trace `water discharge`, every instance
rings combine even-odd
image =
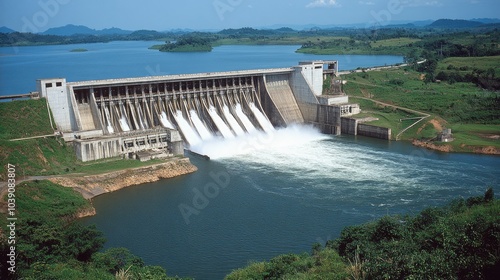
[[[192,146],[198,145],[203,142],[202,141],[202,140],[195,131],[184,118],[181,111],[177,111],[174,115],[174,118],[178,125],[185,138],[186,141]]]
[[[121,115],[122,116],[120,119],[120,124],[124,132],[127,132],[131,130],[130,127],[129,123],[127,119],[127,115],[125,111],[123,103],[120,102],[119,106]]]
[[[255,127],[242,110],[241,104],[237,103],[235,107],[235,111],[238,117],[244,126],[244,127],[248,133],[253,133],[257,131]]]
[[[214,160],[231,158],[243,155],[268,154],[271,151],[294,151],[299,149],[301,145],[309,145],[313,142],[328,139],[328,136],[322,134],[317,130],[310,126],[302,125],[294,125],[286,128],[274,129],[269,133],[262,131],[257,131],[233,138],[227,139],[215,138],[211,141],[207,141],[190,148],[197,153],[208,156]]]
[[[275,130],[273,126],[270,122],[264,115],[255,105],[255,104],[251,102],[249,105],[250,108],[257,120],[261,126],[263,130],[269,133]]]
[[[140,105],[138,105],[136,106],[138,110],[139,120],[141,124],[141,126],[143,129],[147,129],[148,127],[147,121],[145,119],[142,109]]]
[[[160,116],[160,121],[163,127],[170,129],[175,129],[171,122],[169,121],[165,112],[162,112]]]
[[[191,119],[202,140],[207,141],[207,140],[211,140],[213,137],[212,133],[208,130],[199,117],[196,111],[194,110],[190,110],[190,113]]]
[[[209,111],[208,109],[209,114],[217,127],[224,138],[228,139],[232,139],[235,138],[235,137],[231,130],[218,114],[216,108],[212,106],[210,106]]]
[[[120,118],[119,123],[120,121],[120,126],[122,130],[123,131],[125,132],[129,132],[130,130],[130,128],[125,117],[126,116],[124,116]]]
[[[105,114],[106,118],[107,125],[107,129],[110,134],[113,134],[114,133],[114,129],[112,125],[111,124],[110,117],[110,113],[108,108],[106,107],[104,107]]]
[[[231,113],[228,106],[226,105],[224,105],[223,110],[224,115],[228,122],[230,126],[237,136],[243,136],[245,133],[237,121]]]

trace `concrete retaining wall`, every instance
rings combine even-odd
[[[357,129],[358,135],[366,136],[376,138],[388,140],[392,139],[391,138],[391,129],[389,128],[380,127],[371,125],[363,124],[359,124]]]
[[[341,120],[341,130],[342,134],[355,135],[359,134],[358,133],[358,120],[355,119],[342,117]]]
[[[323,105],[317,104],[317,122],[314,122],[316,126],[320,129],[322,133],[329,134],[340,135],[341,131],[341,127],[340,108],[338,107]]]

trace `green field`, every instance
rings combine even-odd
[[[370,44],[372,48],[393,47],[401,47],[421,41],[421,39],[409,38],[403,37],[399,37],[401,38],[396,38],[390,39],[380,40],[373,42]]]
[[[395,140],[397,135],[404,129],[408,127],[413,124],[417,120],[403,120],[405,119],[417,117],[421,117],[421,115],[405,111],[391,107],[379,105],[374,102],[368,100],[360,99],[355,97],[351,97],[350,101],[359,104],[362,110],[362,113],[353,117],[359,119],[369,117],[378,118],[378,120],[374,121],[367,122],[367,124],[389,128],[391,128],[392,133],[391,134],[392,140]]]
[[[370,41],[372,40],[358,40],[347,37],[324,37],[322,38],[308,40],[297,52],[301,53],[316,54],[379,54],[383,55],[386,54],[403,55],[410,51],[411,45],[422,40],[418,39],[403,37],[389,39]]]
[[[341,76],[347,83],[344,87],[344,91],[351,96],[353,101],[360,103],[363,113],[361,117],[371,116],[381,119],[371,124],[392,128],[394,137],[403,129],[411,125],[412,121],[398,122],[404,114],[395,109],[393,113],[386,108],[376,106],[371,102],[354,98],[361,97],[370,98],[390,104],[420,111],[431,115],[430,117],[404,133],[400,139],[433,139],[442,127],[451,128],[456,140],[445,145],[451,145],[454,151],[473,151],[475,147],[500,147],[500,140],[494,137],[500,134],[500,110],[498,110],[497,104],[500,94],[482,89],[471,83],[425,83],[421,73],[407,69],[389,69],[391,70],[372,71]]]
[[[472,73],[476,69],[486,71],[491,68],[491,69],[495,69],[495,76],[500,78],[500,56],[488,56],[486,57],[453,57],[444,59],[438,63],[436,72],[444,71],[445,72],[458,72],[463,75],[468,73]]]

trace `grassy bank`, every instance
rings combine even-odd
[[[474,147],[500,147],[500,142],[494,135],[500,135],[500,112],[498,108],[500,94],[482,89],[471,83],[425,83],[423,74],[409,69],[388,69],[384,70],[355,73],[341,76],[347,83],[344,87],[344,91],[352,97],[354,102],[360,103],[363,113],[361,117],[375,117],[381,119],[373,124],[391,128],[394,136],[402,129],[411,125],[411,121],[398,121],[401,119],[413,117],[411,113],[400,112],[356,97],[368,98],[384,102],[391,105],[404,107],[430,114],[429,118],[404,133],[401,139],[430,139],[435,137],[444,127],[451,128],[457,141],[441,144],[453,146],[453,151],[468,152],[474,151]],[[438,65],[445,65],[454,60],[445,60]],[[487,68],[488,64],[482,67]]]
[[[422,115],[406,111],[399,109],[378,104],[376,102],[364,99],[353,97],[351,97],[351,101],[359,104],[362,109],[362,113],[354,116],[353,117],[357,119],[361,119],[370,117],[373,118],[377,118],[378,120],[368,122],[368,124],[382,127],[391,128],[391,140],[396,140],[396,136],[403,130],[413,124],[416,120],[412,119],[417,117],[421,117]]]

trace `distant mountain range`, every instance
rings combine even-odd
[[[135,33],[142,34],[148,33],[151,35],[161,33],[188,33],[196,31],[191,29],[175,29],[160,32],[156,31],[144,30],[135,31],[125,30],[118,28],[108,28],[100,30],[92,29],[86,26],[69,24],[65,26],[52,28],[38,34],[45,35],[70,36],[75,35],[93,35],[97,36],[116,35],[130,35]],[[393,28],[447,28],[454,29],[479,27],[485,25],[500,24],[500,19],[486,18],[476,18],[478,19],[466,20],[440,19],[435,21],[431,20],[417,21],[394,21],[389,25],[376,27]],[[358,24],[330,25],[316,25],[312,24],[300,25],[292,25],[280,24],[263,27],[259,29],[274,29],[286,28],[296,30],[317,30],[361,28],[372,28],[375,24],[365,23]],[[0,33],[12,33],[17,31],[4,26],[0,28]],[[220,30],[203,30],[210,32],[216,32]]]
[[[96,30],[85,26],[79,25],[74,25],[70,24],[62,27],[51,28],[40,34],[47,35],[67,36],[76,35],[128,35],[134,32],[133,31],[129,31],[118,28],[111,28],[100,30]]]
[[[0,27],[0,33],[11,33],[16,32],[15,30],[8,28],[4,26]]]
[[[436,21],[429,25],[428,26],[428,27],[435,28],[452,28],[456,29],[463,28],[472,28],[480,26],[484,24],[484,23],[476,21],[461,20],[441,19]]]

